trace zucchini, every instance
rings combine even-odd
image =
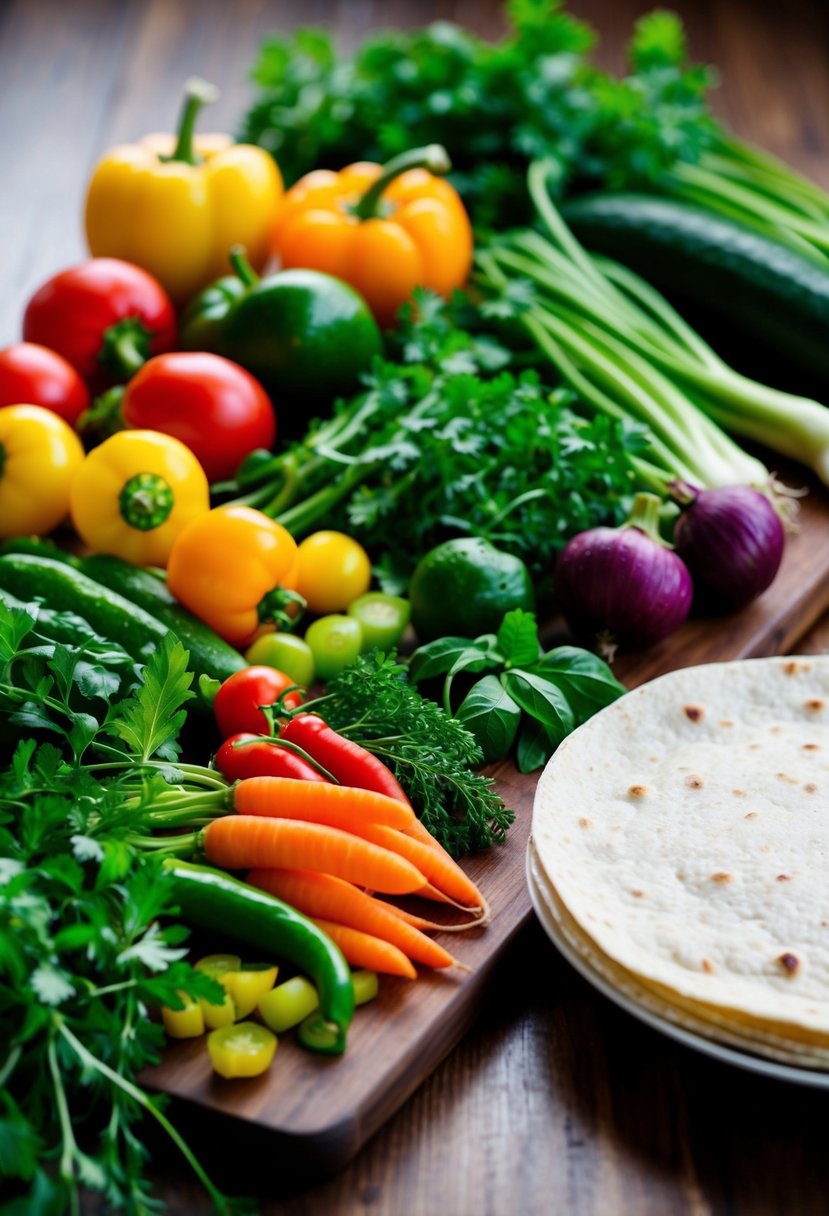
[[[68,564],[31,553],[17,554],[8,553],[0,556],[0,589],[28,603],[39,597],[48,609],[71,612],[81,617],[103,638],[114,640],[136,661],[145,662],[170,630],[166,625],[122,596],[104,587]]]
[[[221,682],[247,665],[242,655],[217,635],[203,622],[178,603],[168,588],[163,578],[146,569],[132,565],[116,557],[107,555],[94,555],[80,560],[80,569],[90,578],[120,595],[152,615],[175,632],[190,653],[190,669],[198,675],[205,674]]]
[[[682,311],[692,310],[688,319],[704,328],[722,355],[720,336],[738,340],[733,356],[753,375],[764,353],[785,366],[785,382],[799,381],[824,392],[829,388],[829,371],[825,353],[829,345],[829,273],[815,261],[738,223],[687,203],[659,197],[622,194],[585,196],[564,206],[561,212],[579,241],[590,250],[617,260],[660,290]]]

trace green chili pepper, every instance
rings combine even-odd
[[[227,934],[257,949],[287,959],[310,977],[319,993],[320,1009],[312,1018],[315,1023],[299,1038],[307,1048],[328,1054],[340,1054],[345,1050],[347,1029],[352,1019],[355,1003],[351,972],[340,951],[329,938],[308,919],[270,894],[249,886],[224,872],[174,859],[169,859],[164,863],[174,876],[175,899],[185,920],[204,928]]]

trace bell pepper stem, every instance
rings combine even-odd
[[[219,91],[215,86],[198,77],[191,77],[186,82],[184,88],[184,99],[178,129],[178,134],[176,146],[171,156],[167,160],[184,162],[192,165],[198,163],[193,141],[195,125],[200,110],[203,105],[212,103],[219,99]]]
[[[112,325],[104,332],[102,344],[98,356],[98,361],[119,382],[130,380],[150,357],[150,346],[153,335],[137,317],[128,317]]]
[[[383,168],[381,175],[376,179],[352,208],[352,214],[361,220],[375,218],[381,214],[382,195],[391,182],[408,170],[421,167],[436,175],[444,175],[450,171],[451,165],[448,154],[443,146],[438,144],[433,144],[409,150],[391,159]]]
[[[163,478],[156,473],[146,472],[134,475],[123,486],[118,499],[121,517],[129,526],[145,532],[160,526],[168,519],[175,502],[173,490]]]
[[[121,384],[106,391],[94,400],[90,408],[82,413],[77,424],[77,429],[82,436],[93,435],[97,443],[123,429],[122,405],[125,389]]]
[[[277,585],[263,597],[258,606],[258,612],[260,623],[266,623],[273,622],[285,632],[289,632],[298,622],[306,606],[306,599],[296,591]],[[288,610],[292,605],[296,609],[293,614]]]
[[[229,260],[234,271],[245,287],[252,287],[260,281],[260,277],[250,264],[247,258],[245,246],[235,244],[229,251]]]

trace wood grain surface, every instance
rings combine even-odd
[[[213,1115],[201,1121],[182,1108],[183,1129],[205,1149],[205,1161],[234,1193],[257,1191],[269,1216],[345,1216],[362,1212],[388,1216],[498,1216],[737,1213],[823,1216],[829,1209],[826,1096],[747,1076],[704,1059],[641,1026],[598,996],[560,959],[531,917],[495,968],[476,1023],[446,1059],[344,1170],[298,1183],[262,1137]],[[338,0],[121,0],[3,0],[0,4],[0,129],[6,170],[0,195],[0,345],[18,338],[22,308],[29,293],[47,276],[84,255],[80,220],[83,186],[95,157],[113,142],[169,125],[183,77],[196,72],[216,81],[224,93],[212,116],[217,129],[230,128],[252,94],[245,78],[259,38],[269,30],[322,22],[348,47],[372,29],[448,17],[493,36],[503,28],[501,5],[493,0]],[[820,0],[765,4],[750,0],[678,0],[696,57],[718,64],[723,81],[715,107],[740,134],[763,144],[829,186],[829,6]],[[574,0],[570,9],[601,28],[600,61],[618,68],[632,20],[651,6],[634,0]],[[177,1156],[155,1144],[154,1174],[174,1216],[206,1213],[209,1207]],[[780,648],[813,652],[829,648],[829,622],[824,618],[802,639],[788,599],[777,604]],[[797,580],[822,579],[808,546],[801,546]],[[821,517],[814,543],[825,538],[826,518]]]

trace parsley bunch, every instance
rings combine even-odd
[[[415,309],[405,310],[386,361],[375,364],[366,393],[337,405],[331,418],[314,423],[305,437],[256,469],[240,500],[273,515],[296,536],[324,527],[342,530],[358,538],[375,559],[385,590],[404,588],[420,555],[450,535],[477,535],[524,559],[537,576],[550,572],[555,555],[572,535],[604,522],[622,522],[634,483],[634,458],[646,445],[645,431],[631,422],[577,413],[572,392],[547,388],[533,369],[519,370],[524,354],[509,349],[492,333],[493,327],[513,324],[511,313],[523,304],[501,298],[477,307],[460,295],[450,306],[428,292],[419,294]]]
[[[222,989],[184,962],[186,929],[175,922],[171,880],[158,857],[136,851],[133,834],[158,795],[182,774],[172,766],[193,676],[187,670],[187,652],[170,636],[142,673],[117,646],[97,640],[89,630],[50,618],[49,633],[61,632],[65,642],[41,632],[38,607],[12,608],[0,600],[0,736],[13,740],[20,731],[40,737],[19,739],[9,765],[0,772],[0,1175],[13,1198],[9,1212],[45,1216],[79,1212],[82,1189],[101,1193],[109,1210],[141,1213],[159,1209],[145,1178],[146,1150],[139,1135],[141,1117],[154,1118],[176,1142],[221,1211],[229,1207],[164,1113],[162,1099],[148,1096],[136,1082],[141,1068],[157,1060],[164,1032],[148,1015],[148,1006],[162,1003],[181,1009],[180,992],[220,1002]]]
[[[252,74],[260,94],[242,122],[240,137],[272,151],[289,183],[316,166],[336,167],[361,159],[386,160],[408,148],[437,141],[447,147],[454,169],[452,176],[478,228],[502,228],[531,220],[524,182],[528,164],[539,158],[554,165],[559,191],[585,187],[653,184],[677,161],[695,162],[715,140],[715,126],[707,112],[706,93],[713,80],[708,69],[686,65],[681,25],[674,15],[656,11],[638,25],[630,47],[632,73],[619,81],[595,68],[588,57],[596,38],[590,27],[565,13],[560,0],[513,0],[506,6],[510,29],[501,41],[493,44],[444,21],[420,29],[387,32],[367,38],[352,58],[340,58],[324,30],[300,30],[291,38],[266,38]]]
[[[386,160],[410,147],[434,142],[446,145],[454,166],[453,178],[478,224],[494,227],[508,212],[516,223],[528,219],[524,182],[525,163],[556,148],[563,174],[578,157],[586,123],[591,121],[588,95],[583,85],[583,57],[595,40],[590,28],[563,13],[555,0],[514,0],[507,6],[513,29],[505,41],[492,45],[448,22],[439,22],[420,30],[383,32],[366,40],[352,59],[339,59],[325,30],[300,30],[291,38],[268,37],[263,44],[252,76],[261,93],[241,124],[240,137],[246,142],[257,142],[273,153],[289,183],[316,166],[337,167],[359,159]]]

